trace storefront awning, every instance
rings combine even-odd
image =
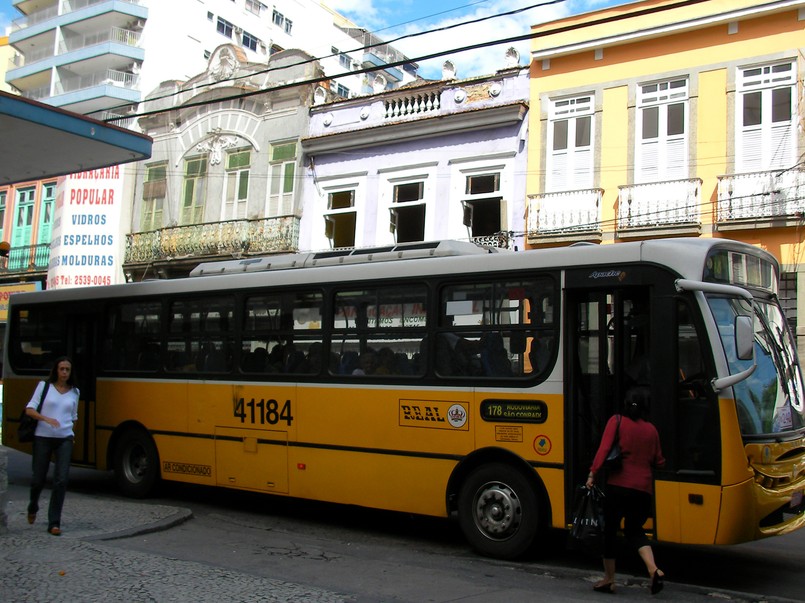
[[[151,156],[153,140],[148,136],[108,124],[48,105],[0,91],[0,185],[4,185],[85,171],[147,159]]]

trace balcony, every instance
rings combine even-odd
[[[601,230],[600,208],[603,189],[585,189],[581,190],[528,195],[528,209],[527,232],[529,242],[536,243],[539,238],[589,239],[591,235],[600,238]]]
[[[48,269],[50,254],[50,244],[46,243],[27,246],[13,247],[10,250],[3,274],[39,272],[43,272]]]
[[[248,254],[252,255],[295,251],[298,246],[299,217],[287,217],[250,220],[241,220],[168,227],[152,231],[127,234],[124,264],[163,262],[176,259],[203,258]]]
[[[702,181],[698,179],[685,179],[623,186],[619,187],[618,216],[618,236],[641,236],[645,234],[646,229],[651,229],[653,235],[669,233],[679,234],[681,230],[693,228],[697,231],[701,222],[700,217],[700,194]]]
[[[799,225],[805,212],[805,171],[798,167],[789,169],[719,176],[718,185],[717,225],[720,230],[745,228],[792,226]]]
[[[62,14],[67,14],[82,10],[86,8],[105,3],[109,3],[111,0],[71,0],[71,2],[60,3],[38,11],[34,11],[13,21],[11,30],[14,32],[45,22]],[[139,0],[118,0],[133,5],[142,5],[143,3]],[[62,9],[60,13],[59,9],[60,5]]]
[[[363,55],[362,64],[363,68],[380,67],[386,65],[390,61],[382,59],[377,53],[377,51],[368,51]],[[403,74],[397,67],[385,67],[378,73],[383,73],[391,80],[398,82],[403,79]],[[395,56],[387,57],[394,62],[394,61],[401,60]]]

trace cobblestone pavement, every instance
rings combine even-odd
[[[172,527],[191,517],[191,512],[184,508],[123,502],[73,493],[68,493],[63,512],[63,536],[55,537],[46,532],[46,511],[50,490],[43,491],[39,517],[35,525],[28,525],[26,517],[27,488],[13,487],[9,489],[7,505],[8,531],[0,537],[0,599],[3,603],[58,602],[167,602],[172,601],[219,602],[225,601],[254,602],[298,602],[323,603],[349,601],[348,597],[320,589],[226,570],[198,563],[121,550],[104,543],[105,540],[151,532]]]

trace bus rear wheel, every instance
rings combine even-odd
[[[540,525],[538,496],[534,487],[523,473],[506,464],[488,464],[480,467],[471,473],[462,485],[459,492],[458,507],[459,522],[463,532],[470,545],[481,554],[502,559],[513,559],[525,553],[536,539]]]
[[[159,462],[157,449],[152,439],[145,431],[137,429],[125,432],[121,437],[115,449],[114,462],[114,470],[118,487],[124,495],[136,498],[144,498],[152,491],[159,478]]]

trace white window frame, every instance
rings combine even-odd
[[[789,168],[797,162],[797,127],[798,105],[797,84],[798,68],[797,61],[792,59],[742,67],[738,68],[736,83],[735,172],[747,173]],[[773,98],[780,90],[789,90],[791,110],[788,120],[773,121]],[[744,107],[750,94],[757,98],[758,93],[760,98],[760,123],[744,126]]]
[[[245,6],[246,10],[256,15],[261,15],[262,11],[266,9],[266,5],[258,0],[245,0]]]
[[[224,197],[224,202],[222,206],[222,221],[246,219],[250,183],[251,161],[252,157],[251,148],[241,148],[232,151],[228,151],[226,155]],[[248,165],[231,167],[230,162],[234,157],[248,152],[249,156]],[[245,194],[241,194],[241,183],[245,178]]]
[[[426,165],[410,166],[402,169],[398,168],[391,170],[381,170],[380,175],[379,194],[375,240],[373,244],[394,244],[397,240],[395,210],[416,207],[424,207],[424,219],[423,240],[430,240],[434,238],[434,226],[435,217],[432,199],[434,198],[435,174],[436,163]],[[422,183],[422,197],[418,200],[403,202],[395,202],[396,187],[419,183]]]
[[[463,180],[461,192],[461,223],[466,228],[468,237],[491,236],[492,232],[488,235],[474,235],[475,222],[474,209],[476,204],[497,202],[498,206],[499,222],[497,232],[508,230],[508,220],[506,203],[503,194],[506,166],[499,164],[463,170],[462,171]],[[493,177],[497,185],[496,190],[480,193],[474,193],[466,192],[472,178]]]
[[[317,208],[316,217],[311,223],[311,249],[318,249],[332,248],[333,240],[327,236],[325,231],[328,217],[348,212],[355,212],[355,228],[354,243],[356,247],[368,245],[363,235],[366,219],[366,186],[367,172],[362,172],[324,177],[319,180]],[[329,205],[330,195],[353,190],[353,206],[349,208],[330,210]]]
[[[550,100],[547,140],[546,192],[552,192],[588,189],[594,185],[595,113],[595,95],[592,93]],[[565,149],[554,149],[554,135],[557,124],[567,121],[567,137]],[[584,145],[576,145],[577,127],[583,120],[589,120],[589,143]]]
[[[340,245],[337,247],[357,247],[358,243],[357,208],[357,186],[353,187],[338,187],[340,188],[325,191],[325,210],[324,214],[325,228],[325,236],[331,248],[336,248],[335,242],[335,238],[332,232],[328,233],[329,224],[334,222],[340,217],[350,215],[354,216],[355,229],[353,235],[352,245]],[[351,193],[351,206],[340,208],[330,208],[330,202],[333,196],[342,194],[345,193]]]
[[[241,35],[241,44],[242,46],[251,50],[254,52],[257,52],[257,48],[260,41],[256,36],[245,31]]]
[[[637,108],[635,124],[635,183],[643,183],[684,179],[688,177],[689,121],[689,81],[686,76],[659,81],[639,84],[637,88]],[[644,139],[644,124],[648,112],[657,112],[657,135]],[[680,106],[683,112],[682,125],[682,132],[669,133],[670,122],[669,112],[679,110]]]
[[[219,16],[216,23],[216,28],[217,32],[231,39],[233,34],[234,26],[231,22]]]

